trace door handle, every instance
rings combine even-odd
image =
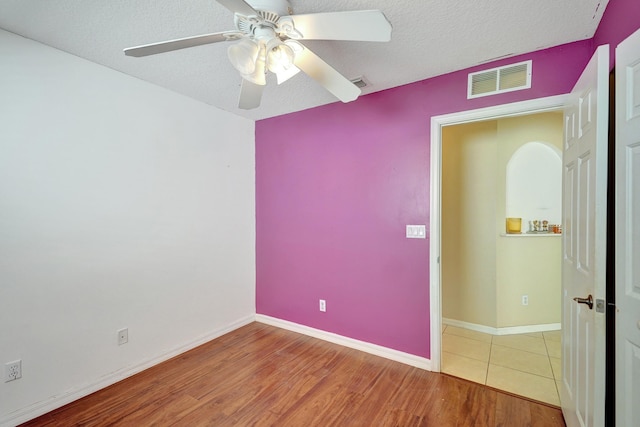
[[[574,297],[573,300],[580,304],[585,304],[590,308],[588,309],[593,309],[593,299],[592,295],[590,295],[586,298]]]

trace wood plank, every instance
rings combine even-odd
[[[457,425],[461,427],[471,427],[480,425],[491,426],[496,425],[495,415],[496,411],[492,408],[496,408],[497,396],[496,391],[480,385],[470,384],[469,387],[463,387],[460,393],[463,393],[459,419]]]
[[[543,427],[552,425],[565,427],[565,422],[559,410],[549,407],[548,405],[532,403],[530,407],[531,409],[531,417],[532,421],[531,423],[532,427]]]
[[[253,323],[43,416],[24,424],[24,426],[71,425],[96,426],[183,425],[198,426],[241,425],[311,425],[446,426],[565,426],[560,410],[498,391],[478,384],[445,375],[434,373],[267,325]]]
[[[507,427],[512,426],[531,427],[531,406],[532,402],[522,399],[515,398],[507,394],[500,393],[497,395],[496,406],[496,427]]]

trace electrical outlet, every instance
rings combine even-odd
[[[117,331],[118,339],[118,345],[122,345],[127,343],[128,341],[128,328],[124,328]]]
[[[22,378],[21,364],[21,360],[16,360],[16,361],[5,363],[5,382],[13,381]]]
[[[322,299],[320,299],[319,302],[319,310],[322,312],[326,312],[326,301]]]
[[[528,304],[528,295],[523,295],[522,298],[522,304],[523,306],[527,306]]]

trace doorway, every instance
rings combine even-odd
[[[559,396],[555,382],[560,380],[560,348],[561,234],[549,232],[549,224],[561,223],[561,201],[563,118],[562,112],[548,112],[449,126],[442,129],[442,250],[441,273],[443,331],[442,342],[442,372],[559,406]],[[505,234],[505,218],[515,215],[523,218],[522,233]],[[544,229],[536,232],[532,229],[535,221],[545,224]]]
[[[559,355],[560,297],[560,236],[513,237],[504,235],[505,207],[504,194],[496,196],[496,188],[504,188],[504,177],[498,178],[485,173],[485,183],[472,178],[469,198],[477,201],[479,208],[469,213],[478,223],[469,229],[460,226],[457,231],[475,265],[471,273],[458,265],[447,267],[447,261],[456,260],[462,255],[455,247],[443,243],[449,230],[456,230],[458,219],[449,217],[443,210],[451,197],[461,197],[447,188],[453,180],[445,175],[448,161],[443,150],[450,132],[464,132],[466,127],[479,129],[482,141],[468,157],[474,161],[465,163],[467,169],[496,168],[502,154],[508,157],[511,153],[499,153],[496,149],[496,129],[505,123],[523,120],[525,116],[543,113],[555,116],[557,132],[555,138],[561,150],[563,120],[561,111],[565,97],[554,97],[469,112],[432,118],[432,131],[432,212],[438,212],[431,218],[431,281],[442,286],[431,286],[432,316],[432,365],[435,371],[451,372],[453,367],[458,368],[457,376],[523,395],[527,393],[500,384],[497,374],[514,378],[520,376],[516,382],[535,392],[531,398],[559,405],[555,379],[560,377]],[[514,285],[513,270],[517,271],[530,264],[533,268],[555,276],[555,290],[546,290],[554,295],[556,309],[535,316],[536,306],[549,306],[548,299],[538,285],[525,291]],[[500,251],[513,254],[512,245],[531,246],[533,253],[548,253],[546,246],[555,246],[555,254],[548,254],[559,263],[557,268],[544,269],[548,261],[533,259],[531,254],[507,258],[506,267],[498,262]],[[473,281],[474,285],[463,289],[448,289],[445,280],[451,279],[446,272],[453,272],[454,280]],[[476,367],[461,367],[460,361],[476,358]],[[544,387],[534,387],[529,375],[535,375],[534,379],[541,379]],[[551,397],[544,397],[545,392],[536,389],[553,390]],[[528,297],[527,306],[522,305],[521,297]],[[528,231],[528,220],[523,226],[523,232]],[[454,300],[458,310],[450,309]],[[538,282],[549,281],[539,277]]]

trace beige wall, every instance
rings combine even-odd
[[[544,141],[562,148],[562,113],[545,113],[535,115],[445,127],[443,131],[442,162],[442,312],[444,318],[496,328],[554,323],[560,323],[560,271],[561,239],[557,237],[505,237],[501,235],[505,230],[505,211],[506,165],[512,154],[526,142]],[[521,297],[526,294],[529,298],[529,306],[521,306]]]
[[[496,176],[495,172],[497,158],[496,121],[489,121],[443,128],[442,165],[443,175],[442,186],[442,302],[443,317],[479,324],[495,326],[496,322],[496,261],[495,218]]]
[[[501,119],[497,121],[498,159],[497,175],[496,227],[499,231],[496,238],[496,265],[497,327],[521,326],[535,324],[560,323],[561,261],[561,237],[506,237],[499,234],[505,231],[505,212],[506,164],[515,151],[527,142],[535,141],[549,143],[562,151],[563,125],[563,113],[557,112]],[[521,304],[522,295],[529,295],[529,305],[525,306]],[[523,223],[523,232],[529,228]]]

